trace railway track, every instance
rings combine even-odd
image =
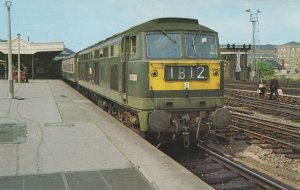
[[[245,90],[256,91],[258,87],[258,82],[246,81],[225,81],[225,88],[228,89],[236,89]],[[289,81],[279,81],[279,85],[282,90],[283,90],[285,94],[292,95],[300,95],[300,82],[293,81],[295,82]]]
[[[295,126],[257,118],[243,114],[236,113],[232,113],[233,120],[231,124],[227,130],[219,130],[216,134],[218,138],[226,142],[230,142],[231,139],[240,140],[244,140],[251,144],[256,144],[264,148],[268,148],[272,149],[274,153],[280,154],[284,154],[286,158],[295,159],[300,159],[300,127]]]
[[[270,96],[265,95],[265,96],[261,98],[258,93],[254,90],[254,91],[245,90],[237,89],[232,89],[226,88],[225,91],[225,95],[231,97],[245,97],[243,98],[249,97],[253,98],[257,100],[264,100],[268,101],[268,97]],[[277,100],[275,101],[278,103],[282,103],[296,105],[300,106],[300,96],[278,96]]]
[[[227,156],[219,152],[214,149],[214,144],[203,142],[206,146],[198,144],[197,148],[188,153],[185,151],[183,154],[179,153],[175,153],[172,149],[167,151],[173,151],[171,157],[176,160],[182,165],[192,172],[215,189],[219,190],[230,189],[253,189],[257,190],[264,189],[296,189],[287,185],[261,173],[254,169],[251,169],[242,165],[238,162],[232,161],[236,159],[232,156]],[[253,117],[248,115],[237,113],[232,113],[233,120],[228,132],[226,138],[230,139],[232,138],[238,141],[243,140],[252,144],[268,149],[272,149],[272,152],[276,154],[283,154],[285,158],[296,159],[300,159],[300,127],[295,126]],[[217,130],[216,135],[220,134]]]
[[[235,124],[239,124],[241,123],[244,125],[251,125],[255,128],[259,128],[259,131],[263,130],[265,132],[269,132],[275,136],[287,136],[292,137],[299,140],[300,142],[300,127],[292,125],[286,123],[282,123],[263,119],[235,112],[232,112],[233,120],[232,122]]]
[[[263,100],[246,96],[225,96],[224,98],[225,104],[228,106],[241,107],[246,107],[250,109],[258,111],[262,113],[276,115],[282,117],[286,119],[292,120],[296,122],[300,122],[300,106],[296,105],[279,102],[276,102],[267,100]]]
[[[240,164],[233,161],[231,159],[211,148],[203,146],[199,144],[189,153],[183,151],[184,153],[179,155],[178,152],[175,156],[173,155],[172,157],[185,167],[196,175],[215,189],[220,190],[229,190],[236,189],[234,190],[247,189],[259,190],[270,189],[279,189],[283,190],[292,188],[275,180],[262,175],[257,172],[245,167]]]

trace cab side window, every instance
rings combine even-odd
[[[136,59],[140,58],[139,41],[139,36],[135,35],[134,36],[130,36],[129,41],[129,45],[130,59]]]
[[[137,43],[136,36],[131,36],[130,39],[130,46],[131,54],[136,54],[137,52]]]

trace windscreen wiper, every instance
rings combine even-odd
[[[195,55],[197,52],[195,44],[195,41],[196,35],[195,37],[193,37],[192,41],[192,45]]]
[[[162,32],[169,40],[175,44],[177,44],[176,40],[173,39],[169,36],[168,35],[164,30],[161,30]]]

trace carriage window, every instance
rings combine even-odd
[[[119,85],[118,80],[119,82],[118,78],[119,74],[118,76],[118,64],[115,64],[111,65],[111,70],[110,79],[111,83],[110,84],[110,88],[114,90],[118,90],[119,87],[117,86]]]
[[[95,58],[99,58],[100,56],[100,51],[99,50],[95,50],[94,55],[95,53]]]
[[[100,54],[100,58],[101,58],[105,57],[103,55],[103,49],[100,49],[100,53],[98,54]]]
[[[130,41],[129,36],[125,36],[122,40],[120,46],[121,50],[121,54],[125,54],[124,53],[129,51],[130,45]]]
[[[94,76],[95,84],[99,85],[99,63],[95,62],[94,65],[94,69],[95,75]]]
[[[180,35],[176,33],[167,33],[163,31],[162,33],[154,34],[148,34],[146,37],[147,49],[147,53],[148,57],[153,58],[177,58],[181,57],[181,56]]]
[[[110,49],[110,56],[113,57],[114,57],[114,46],[111,46]]]
[[[131,53],[134,54],[136,53],[136,36],[132,36],[130,39]]]
[[[108,57],[109,53],[109,51],[108,47],[107,47],[103,49],[104,56],[105,58]]]
[[[119,55],[119,44],[115,44],[114,47],[114,54],[117,58]]]
[[[186,47],[187,57],[208,58],[218,58],[217,43],[216,37],[211,35],[193,34],[187,34],[185,35]]]

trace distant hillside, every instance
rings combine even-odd
[[[276,46],[278,45],[265,44],[267,45],[257,45],[257,49],[260,50],[276,50]]]
[[[294,41],[290,41],[292,42],[289,42],[285,44],[282,45],[300,45],[300,43]]]
[[[260,50],[276,50],[276,47],[279,46],[279,45],[265,44],[267,45],[256,45],[257,49]],[[300,43],[293,41],[283,44],[280,45],[283,45],[300,45]],[[235,47],[238,47],[240,48],[244,45],[242,44],[235,44]],[[221,44],[221,46],[220,44],[221,48],[226,48],[227,46],[227,44]],[[232,44],[229,45],[232,47]],[[245,45],[248,46],[248,44]]]
[[[257,45],[257,49],[262,50],[276,50],[276,47],[280,45],[274,45],[268,44],[267,44],[265,45]],[[283,44],[280,44],[283,45],[300,45],[300,43],[293,41]]]

